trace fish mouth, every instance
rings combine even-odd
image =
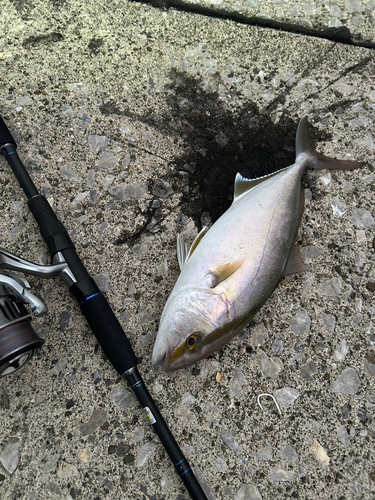
[[[164,344],[156,342],[154,348],[151,362],[153,367],[162,366],[164,371],[168,372],[173,370],[170,365],[170,355],[173,351],[175,347],[170,347]]]
[[[169,361],[168,356],[169,355],[165,354],[161,357],[157,358],[157,359],[155,362],[153,359],[152,363],[153,367],[161,366],[165,372],[169,372],[173,371],[173,369],[170,364]]]

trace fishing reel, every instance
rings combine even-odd
[[[26,280],[4,270],[14,270],[44,278],[52,278],[58,276],[65,278],[65,281],[70,281],[71,275],[69,268],[60,254],[55,255],[54,265],[42,266],[22,259],[0,248],[0,377],[16,372],[30,360],[37,349],[41,348],[44,342],[35,332],[31,325],[32,316],[40,317],[47,312],[47,307],[44,301],[35,291],[31,293],[31,287]],[[30,311],[24,306],[29,306]]]

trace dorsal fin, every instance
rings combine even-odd
[[[239,173],[237,173],[235,178],[234,193],[234,201],[243,193],[248,191],[257,185],[261,183],[278,174],[284,170],[289,167],[286,167],[267,175],[252,179],[249,179],[243,176]]]
[[[177,240],[177,256],[181,272],[187,260],[191,257],[191,256],[201,240],[204,235],[208,230],[207,226],[204,226],[194,240],[190,248],[186,242],[185,243],[178,233]]]

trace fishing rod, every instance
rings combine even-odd
[[[59,220],[45,197],[39,193],[18,155],[16,148],[16,143],[4,121],[0,115],[0,150],[11,168],[27,198],[29,208],[37,222],[42,236],[51,253],[53,266],[39,266],[4,251],[0,251],[0,268],[22,271],[35,276],[46,278],[58,276],[62,279],[78,302],[82,312],[107,357],[117,372],[126,378],[144,410],[150,423],[156,432],[193,500],[208,500],[168,426],[160,413],[137,368],[137,359],[133,349],[126,335],[109,304],[80,259],[64,226]],[[8,372],[18,368],[22,359],[29,360],[32,349],[41,345],[35,337],[25,340],[18,328],[13,332],[8,332],[4,345],[7,350],[5,361]],[[17,324],[17,320],[13,320],[7,328]]]

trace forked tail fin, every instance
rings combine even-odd
[[[359,168],[363,166],[366,162],[358,162],[342,160],[331,158],[316,152],[311,142],[308,125],[308,119],[307,115],[304,115],[299,122],[296,135],[296,142],[295,146],[296,152],[296,164],[300,161],[305,162],[307,168],[326,169],[330,169],[349,170]]]

